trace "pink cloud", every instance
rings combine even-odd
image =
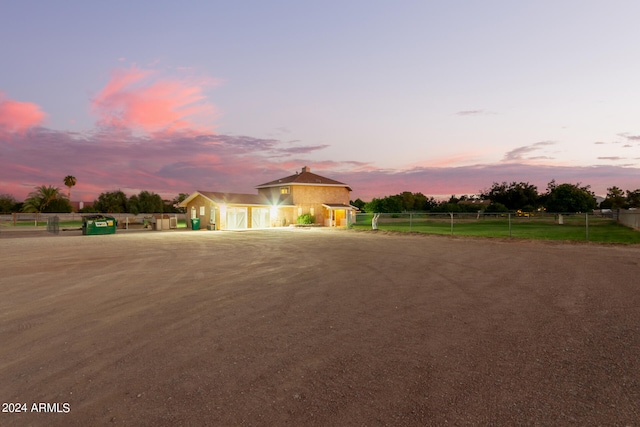
[[[46,113],[42,112],[39,105],[28,102],[20,102],[5,98],[5,93],[0,91],[0,129],[9,132],[24,132],[29,128],[41,124],[46,116]]]
[[[141,129],[148,133],[190,129],[211,132],[212,125],[201,122],[210,122],[216,115],[214,107],[208,102],[203,92],[205,87],[216,83],[212,80],[202,80],[195,83],[172,78],[160,78],[157,71],[140,69],[134,65],[128,69],[119,68],[114,70],[108,83],[92,100],[92,109],[100,117],[99,124],[117,128]]]
[[[634,190],[640,187],[640,168],[620,165],[607,165],[583,167],[539,165],[520,162],[503,162],[451,167],[423,166],[393,170],[357,161],[309,160],[304,150],[289,150],[290,156],[282,155],[292,144],[278,140],[215,134],[193,136],[189,130],[145,136],[137,135],[127,129],[107,128],[81,134],[38,127],[29,132],[14,134],[0,132],[0,193],[10,193],[20,202],[37,185],[53,185],[64,189],[63,176],[72,175],[78,179],[72,191],[73,200],[93,201],[103,192],[121,190],[130,196],[143,190],[152,191],[170,200],[179,193],[189,193],[200,190],[253,193],[256,185],[293,174],[306,165],[315,173],[346,183],[353,188],[352,199],[360,198],[365,201],[406,191],[421,192],[428,196],[447,197],[453,194],[474,194],[491,187],[493,182],[531,182],[543,193],[549,181],[589,184],[597,194],[604,195],[607,187],[615,185],[623,189]]]
[[[466,164],[472,164],[476,162],[489,152],[489,149],[485,152],[478,150],[473,151],[469,151],[453,154],[446,156],[430,158],[427,160],[421,160],[407,165],[405,169],[409,169],[425,167],[454,167]]]

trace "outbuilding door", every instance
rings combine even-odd
[[[247,229],[247,208],[237,207],[227,207],[227,229]]]
[[[264,228],[269,227],[270,219],[270,212],[269,208],[252,208],[252,223],[251,228]]]

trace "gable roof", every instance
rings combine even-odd
[[[180,206],[186,207],[188,203],[194,199],[199,195],[217,204],[252,206],[271,206],[275,205],[280,206],[293,206],[290,195],[279,195],[280,197],[276,200],[269,200],[266,196],[259,194],[226,193],[222,192],[212,192],[197,190],[181,203]]]
[[[295,174],[256,186],[256,189],[280,186],[288,184],[291,185],[301,185],[324,186],[333,186],[344,187],[351,191],[352,191],[351,187],[344,183],[318,175],[311,172],[309,167],[305,166],[300,173]]]

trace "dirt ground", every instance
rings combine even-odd
[[[77,232],[0,233],[0,399],[4,411],[20,406],[25,412],[0,412],[1,426],[196,426],[271,426],[616,425],[640,425],[640,246],[627,246],[458,238],[352,230],[286,229],[244,232],[181,231],[167,232],[121,232],[106,236],[82,236]]]

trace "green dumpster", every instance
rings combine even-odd
[[[94,235],[115,234],[117,225],[117,221],[114,217],[99,215],[87,215],[82,217],[83,224],[82,225],[82,235]]]
[[[191,221],[192,225],[192,229],[195,230],[199,230],[200,228],[200,219],[198,218],[192,218]]]

